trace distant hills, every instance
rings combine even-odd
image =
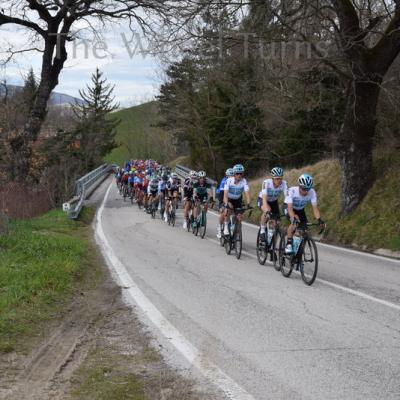
[[[54,106],[59,105],[66,105],[78,103],[79,104],[83,104],[83,100],[77,98],[66,94],[56,92],[52,92],[51,96],[50,97],[49,104]],[[14,94],[22,90],[23,86],[13,85],[7,85],[7,89],[8,89],[10,95]],[[6,88],[4,86],[0,85],[0,96],[3,96],[5,92]]]

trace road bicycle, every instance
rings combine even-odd
[[[238,219],[238,215],[243,213],[249,210],[252,210],[252,207],[245,207],[247,208],[240,207],[242,208],[230,209],[234,211],[230,213],[228,227],[229,231],[229,235],[223,235],[224,241],[224,246],[226,252],[229,256],[234,248],[235,250],[236,259],[240,259],[242,251],[242,223],[240,219]],[[250,216],[252,211],[250,211],[249,216]]]
[[[171,202],[170,200],[169,206],[167,210],[167,219],[168,225],[170,225],[175,226],[176,218],[176,198],[170,198]]]
[[[128,197],[129,193],[129,189],[127,184],[123,184],[123,192],[122,194],[124,202],[125,202],[127,197]]]
[[[190,232],[190,230],[193,226],[194,219],[193,214],[193,205],[194,207],[193,200],[191,199],[190,199],[185,200],[191,202],[191,205],[189,210],[188,215],[186,218],[186,227],[188,232]]]
[[[160,214],[162,220],[164,218],[165,208],[165,195],[161,193],[160,196],[160,201],[159,205],[160,209]]]
[[[149,212],[151,215],[152,219],[155,219],[158,205],[158,201],[154,198],[153,197],[150,206]]]
[[[265,232],[265,241],[261,240],[261,227],[259,228],[257,236],[256,248],[257,254],[258,263],[264,266],[269,254],[270,256],[270,260],[273,264],[274,268],[278,271],[280,270],[280,264],[278,261],[279,251],[279,247],[282,240],[282,233],[280,227],[280,217],[283,215],[268,213],[269,217]]]
[[[133,187],[131,186],[130,185],[129,191],[129,195],[131,202],[132,205],[134,202],[135,196],[135,192]]]
[[[318,253],[316,244],[309,231],[309,228],[313,226],[321,226],[320,224],[312,223],[305,224],[297,225],[293,238],[293,254],[285,254],[286,238],[286,233],[282,238],[279,248],[279,261],[281,272],[284,277],[289,277],[294,269],[300,272],[303,282],[307,285],[312,285],[317,277],[318,267]],[[322,227],[318,234],[322,234],[326,227]]]
[[[206,211],[208,206],[208,202],[205,200],[199,204],[199,213],[197,217],[193,222],[192,227],[193,225],[193,234],[197,237],[200,232],[200,237],[203,239],[205,236],[207,224],[207,215]],[[196,207],[196,202],[194,206]]]

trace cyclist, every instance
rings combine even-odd
[[[287,211],[287,216],[290,222],[290,224],[287,230],[287,243],[285,249],[285,254],[293,254],[293,237],[297,224],[307,224],[308,220],[304,209],[307,204],[311,203],[313,210],[314,217],[316,218],[321,226],[325,225],[324,221],[322,220],[319,208],[317,204],[317,195],[313,187],[313,179],[311,175],[307,174],[302,174],[298,179],[298,186],[296,186],[289,188],[285,201],[285,214]]]
[[[221,211],[223,204],[224,188],[226,180],[230,177],[234,176],[233,168],[228,168],[225,173],[225,175],[222,179],[216,191],[216,193],[219,203],[219,208]]]
[[[263,212],[261,216],[260,225],[261,226],[260,233],[260,240],[265,241],[266,239],[265,234],[266,228],[266,224],[270,217],[270,214],[274,214],[278,221],[280,218],[280,213],[278,199],[282,194],[286,197],[288,189],[287,188],[287,182],[283,178],[284,172],[281,167],[274,167],[271,171],[272,178],[267,179],[263,181],[262,185],[262,189],[259,194],[258,202],[257,203]]]
[[[193,192],[194,186],[197,182],[196,180],[197,176],[197,172],[192,170],[189,174],[189,177],[185,180],[183,188],[184,214],[184,216],[183,229],[187,229],[187,225],[189,217],[189,213],[192,207],[193,196]]]
[[[180,185],[180,181],[177,174],[174,172],[172,173],[171,173],[169,181],[168,181],[166,186],[167,192],[167,198],[165,211],[164,216],[165,222],[169,221],[168,220],[167,211],[168,213],[172,205],[176,207]]]
[[[143,181],[143,185],[142,189],[144,198],[144,211],[146,211],[148,207],[148,188],[151,178],[151,176],[149,175],[145,175]]]
[[[167,174],[163,174],[162,177],[162,178],[159,182],[158,190],[159,202],[159,207],[157,208],[163,212],[164,212],[166,196],[167,192],[167,188],[166,187],[168,180],[169,179]]]
[[[129,192],[128,190],[129,196],[133,196],[134,192],[134,186],[135,176],[133,171],[130,171],[129,173],[128,182]]]
[[[246,180],[243,176],[245,170],[242,164],[238,164],[233,167],[234,176],[227,179],[225,183],[224,190],[224,211],[221,215],[220,220],[220,226],[224,221],[224,235],[229,235],[229,219],[230,209],[234,211],[237,209],[242,208],[242,197],[243,193],[245,194],[247,207],[250,207],[250,202],[251,200],[249,187]],[[241,214],[238,214],[238,219],[241,220]],[[219,229],[218,234],[221,235],[220,228]]]
[[[149,208],[148,206],[148,211],[151,211],[151,206],[153,202],[153,200],[157,206],[158,198],[159,176],[154,176],[150,181],[148,188],[147,194],[148,196],[148,202]]]
[[[208,194],[212,186],[208,184],[206,180],[206,171],[199,171],[197,175],[199,180],[194,184],[193,191],[193,199],[194,203],[193,210],[193,228],[195,229],[197,226],[197,218],[200,212],[200,204],[208,202]],[[205,205],[204,210],[207,214],[207,205]]]

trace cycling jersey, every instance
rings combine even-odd
[[[161,180],[158,185],[158,192],[159,194],[163,192],[165,192],[166,188],[166,186],[167,182],[166,182],[162,180]]]
[[[304,196],[301,195],[299,191],[299,186],[297,186],[289,188],[288,193],[285,199],[285,203],[288,204],[293,204],[293,209],[296,210],[300,210],[304,209],[307,204],[311,202],[313,206],[317,205],[317,195],[314,189],[312,189]]]
[[[184,183],[183,189],[185,198],[191,198],[193,195],[193,191],[194,187],[197,183],[197,181],[190,178],[187,178]]]
[[[225,176],[221,181],[216,191],[217,194],[219,194],[224,191],[225,182],[229,178]]]
[[[287,185],[287,183],[284,179],[276,189],[275,187],[272,179],[266,179],[262,184],[262,189],[260,192],[258,196],[262,198],[263,195],[267,195],[267,198],[268,202],[272,202],[278,199],[282,193],[283,193],[286,198],[288,190]]]
[[[208,198],[208,190],[212,187],[208,184],[206,183],[200,184],[198,181],[194,186],[194,191],[197,196],[202,200],[204,200],[207,196]]]
[[[128,179],[128,182],[130,186],[133,186],[134,184],[135,178],[132,176],[131,175]]]
[[[148,190],[147,192],[150,196],[150,194],[155,195],[157,194],[158,190],[159,183],[158,180],[151,180],[148,186]]]
[[[166,187],[168,191],[175,192],[179,190],[180,183],[179,179],[173,180],[171,177],[170,179],[167,183]]]
[[[231,177],[226,180],[224,187],[224,191],[228,191],[228,199],[232,199],[234,200],[241,199],[243,192],[249,192],[249,187],[245,178],[240,179],[238,182],[235,182],[235,177]]]

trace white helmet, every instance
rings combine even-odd
[[[178,177],[178,175],[174,172],[172,172],[170,176],[171,176],[172,179],[177,179]]]
[[[197,172],[193,170],[191,172],[190,170],[189,177],[192,178],[196,178],[197,176]]]
[[[199,171],[197,174],[198,177],[201,178],[205,178],[206,176],[206,172],[204,171]]]

